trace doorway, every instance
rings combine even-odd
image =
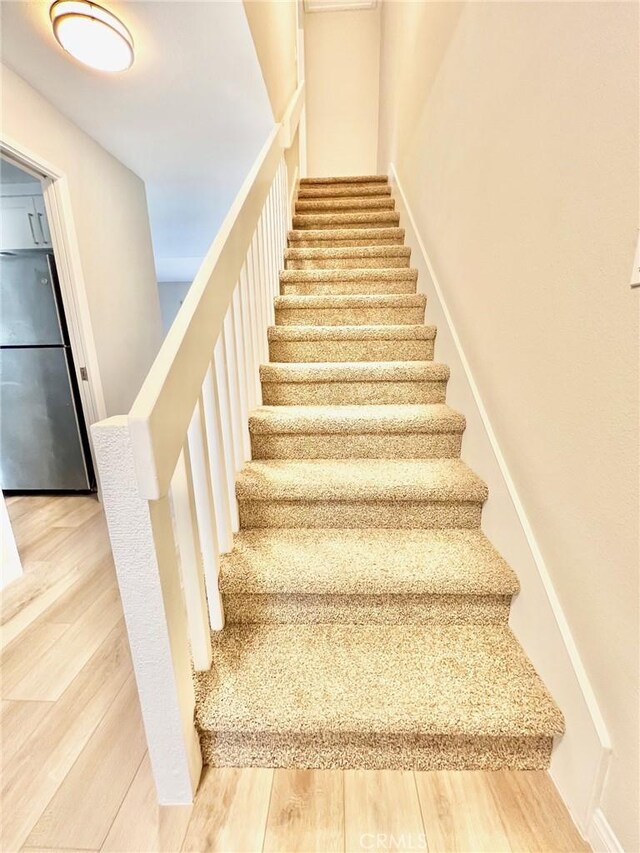
[[[82,377],[82,367],[78,368],[62,295],[41,177],[3,154],[0,159],[0,484],[7,494],[53,493],[89,493],[95,491],[96,483],[87,427],[78,377]]]

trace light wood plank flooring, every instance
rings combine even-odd
[[[327,771],[218,768],[206,770],[193,807],[157,807],[105,524],[99,504],[89,497],[19,497],[7,501],[26,574],[2,593],[1,733],[2,737],[2,850],[165,851],[410,851],[583,851],[589,849],[575,829],[546,772],[471,772]]]

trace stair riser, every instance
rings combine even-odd
[[[314,186],[306,185],[301,185],[298,191],[297,200],[321,198],[336,198],[355,197],[378,196],[391,196],[391,190],[388,185],[375,183],[355,183],[357,184],[323,185]]]
[[[382,210],[395,210],[395,200],[389,196],[381,197],[355,197],[349,198],[307,199],[297,200],[295,207],[296,214],[324,213],[363,212],[374,212]]]
[[[415,294],[417,289],[415,281],[406,281],[320,282],[308,283],[304,282],[294,283],[281,283],[280,288],[280,295],[378,295]]]
[[[361,307],[347,308],[332,308],[325,308],[275,309],[275,325],[337,326],[346,325],[356,326],[365,325],[418,325],[424,322],[424,307],[394,308],[365,308]]]
[[[446,395],[446,381],[402,382],[379,382],[262,382],[263,405],[368,405],[444,403]]]
[[[510,596],[454,595],[348,595],[222,594],[226,623],[313,623],[396,624],[426,623],[443,624],[507,624],[509,615]]]
[[[314,501],[238,500],[240,526],[245,529],[254,528],[388,528],[396,529],[475,528],[480,526],[482,504],[477,502],[457,501],[345,501],[323,500]]]
[[[351,341],[276,341],[269,344],[270,361],[294,363],[299,362],[333,362],[408,361],[424,361],[433,359],[434,351],[434,339],[419,340],[377,341],[373,340]]]
[[[294,270],[343,269],[373,269],[410,268],[410,256],[404,257],[380,257],[362,258],[358,257],[346,258],[308,259],[286,259],[285,264],[285,269]]]
[[[334,238],[320,239],[302,237],[298,239],[288,239],[288,248],[318,248],[322,249],[333,248],[363,247],[374,246],[402,246],[404,241],[404,237],[371,237],[365,238],[349,237],[348,233],[339,239]]]
[[[553,739],[549,737],[479,737],[390,735],[373,732],[369,735],[340,735],[319,731],[307,736],[286,732],[280,734],[262,733],[200,732],[200,743],[205,763],[214,766],[342,769],[357,768],[367,769],[448,770],[547,770],[550,763]]]
[[[344,218],[337,214],[334,218],[328,216],[326,220],[321,216],[293,216],[293,228],[299,230],[350,230],[366,228],[394,228],[399,226],[399,216],[395,214],[388,215],[381,213],[379,214],[356,214],[350,215],[346,213]],[[347,221],[346,216],[353,216]]]
[[[393,434],[389,433],[329,434],[270,433],[266,434],[251,434],[252,459],[341,459],[354,458],[361,459],[384,458],[452,458],[460,456],[462,433],[421,433]]]

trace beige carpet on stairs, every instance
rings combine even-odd
[[[434,360],[436,328],[425,324],[425,307],[386,175],[301,180],[275,307],[276,324],[268,333],[270,363],[261,366],[263,405],[249,416],[252,459],[241,472],[236,486],[241,526],[232,552],[222,558],[220,584],[227,622],[223,631],[214,634],[212,671],[196,675],[196,721],[206,763],[222,766],[456,769],[547,768],[554,738],[563,733],[564,718],[507,625],[511,600],[519,589],[517,577],[480,530],[487,485],[460,460],[465,418],[445,404],[449,367]]]

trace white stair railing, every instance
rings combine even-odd
[[[219,554],[231,550],[233,533],[239,530],[234,478],[250,454],[247,414],[261,399],[259,364],[268,359],[267,326],[273,323],[273,307],[291,214],[284,151],[292,144],[304,96],[302,83],[293,97],[283,121],[273,129],[212,244],[129,414],[104,420],[91,426],[100,482],[159,802],[164,804],[191,803],[200,777],[202,760],[193,718],[195,703],[192,670],[209,670],[212,659],[210,631],[224,628],[224,615],[218,587]]]

